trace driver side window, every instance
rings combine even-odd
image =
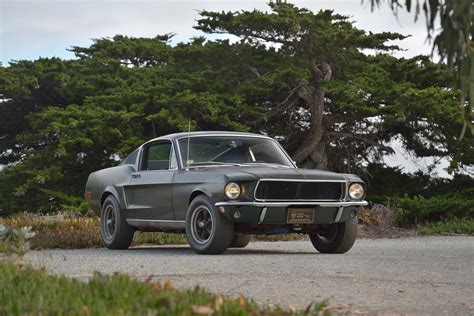
[[[171,147],[171,143],[168,142],[164,143],[159,143],[153,144],[149,146],[145,149],[145,156],[143,161],[142,170],[169,170],[170,168]]]

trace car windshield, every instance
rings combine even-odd
[[[253,137],[219,136],[199,136],[195,137],[185,137],[178,140],[184,167],[193,166],[230,164],[233,165],[256,165],[260,164],[269,165],[276,165],[288,167],[294,167],[290,160],[277,143],[276,141],[267,138]],[[188,146],[189,148],[189,156],[188,153]]]

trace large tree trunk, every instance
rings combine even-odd
[[[324,62],[318,64],[314,58],[311,62],[313,76],[315,80],[314,85],[308,85],[300,88],[298,94],[305,102],[308,106],[310,110],[310,128],[308,132],[308,136],[303,142],[299,149],[295,153],[294,158],[298,164],[306,168],[314,168],[328,170],[328,160],[325,147],[325,134],[326,130],[323,123],[324,107],[324,102],[326,90],[326,84],[331,78],[332,73],[330,65]]]

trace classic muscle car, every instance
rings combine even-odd
[[[357,233],[357,216],[362,206],[366,205],[364,183],[358,176],[317,170],[299,169],[276,140],[262,135],[231,132],[193,132],[167,135],[148,141],[134,151],[118,166],[97,171],[89,175],[84,195],[92,210],[100,216],[102,241],[109,249],[127,249],[130,245],[135,231],[160,231],[186,233],[189,244],[199,254],[220,254],[230,247],[245,247],[249,242],[251,234],[269,234],[302,233],[308,234],[313,245],[321,253],[344,253],[353,246]]]

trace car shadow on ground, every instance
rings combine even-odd
[[[125,251],[132,251],[138,254],[156,254],[161,253],[177,255],[187,255],[193,254],[200,255],[193,251],[189,246],[139,246],[131,248]],[[309,255],[320,254],[315,250],[314,252],[300,251],[283,250],[249,249],[236,249],[230,248],[221,255],[275,255],[275,254],[282,255],[296,255],[294,254],[303,255],[307,254]]]

